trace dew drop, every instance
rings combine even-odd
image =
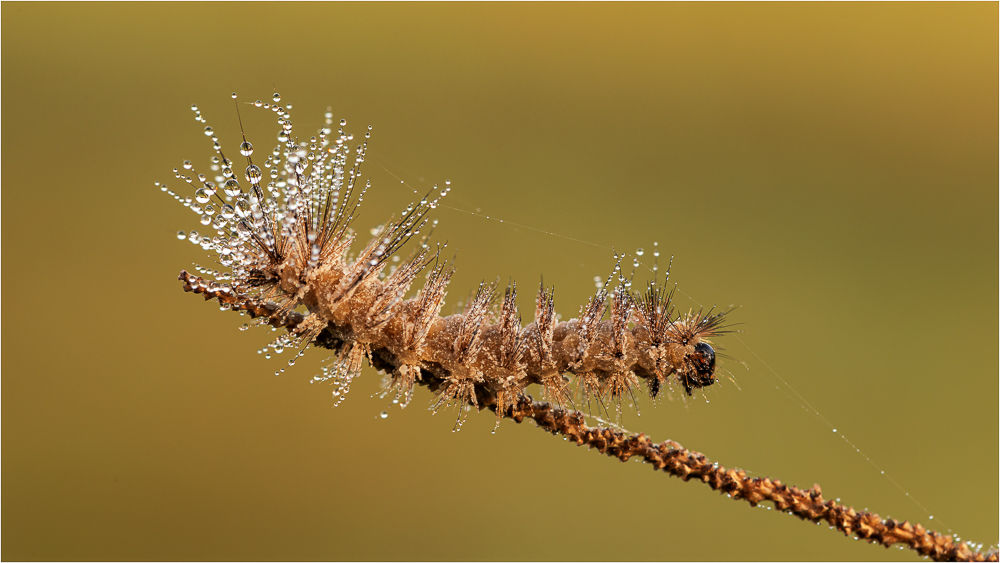
[[[234,91],[231,95],[232,98],[235,99],[237,98],[237,93],[235,92]]]
[[[186,235],[184,231],[178,231],[177,234],[177,238],[180,240],[182,240],[186,238]]]
[[[835,433],[837,432],[837,430],[835,427],[832,431]]]
[[[381,419],[386,419],[388,416],[388,412],[386,411],[382,411],[379,416],[380,416]]]
[[[244,140],[240,146],[240,153],[244,156],[251,156],[253,152],[253,145],[249,142]]]
[[[640,247],[635,252],[637,256],[643,256],[644,252],[644,248]]]
[[[212,127],[208,126],[206,126],[204,132],[206,136],[212,136],[214,133]]]
[[[224,190],[227,196],[234,197],[240,195],[241,191],[240,185],[237,180],[231,178],[224,183]]]
[[[195,193],[195,200],[199,203],[203,204],[209,202],[211,198],[211,194],[204,188],[198,188]]]
[[[247,181],[253,184],[259,184],[262,177],[261,171],[259,167],[251,164],[246,169],[245,175]]]
[[[272,100],[275,102],[279,102],[281,98],[279,93],[275,92],[272,97]]]

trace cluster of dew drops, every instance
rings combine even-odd
[[[202,235],[196,229],[189,232],[178,231],[176,236],[215,253],[219,264],[232,270],[227,272],[195,265],[198,273],[238,288],[241,279],[245,279],[246,269],[267,254],[252,243],[248,224],[271,250],[275,242],[273,235],[265,228],[265,216],[281,226],[283,235],[290,235],[296,221],[295,210],[300,206],[318,202],[330,192],[336,203],[352,169],[348,164],[364,162],[366,142],[351,149],[349,144],[355,137],[345,132],[346,120],[339,120],[340,128],[333,139],[333,116],[328,107],[323,128],[300,147],[292,137],[291,105],[280,106],[280,94],[274,93],[271,102],[254,101],[252,106],[275,112],[280,127],[277,137],[279,144],[267,155],[263,167],[269,171],[270,180],[256,198],[242,188],[234,170],[234,162],[226,157],[215,131],[207,122],[197,105],[191,105],[196,121],[204,125],[204,133],[211,141],[215,154],[211,160],[212,178],[198,171],[189,159],[173,170],[175,178],[195,187],[193,197],[178,194],[164,182],[155,182],[155,186],[197,214],[201,224],[215,231],[215,236]],[[244,173],[244,181],[255,187],[261,185],[265,173],[250,158],[255,152],[252,144],[244,139],[239,146],[239,153],[249,161]],[[298,344],[293,336],[285,334],[257,352],[268,358]],[[287,363],[290,367],[304,353],[300,349]],[[251,326],[245,323],[239,330],[247,330]],[[370,139],[370,125],[364,137]],[[299,185],[298,177],[306,180]],[[254,325],[266,325],[263,320]],[[312,165],[312,174],[306,173]]]
[[[611,274],[605,279],[598,275],[593,278],[595,286],[599,290],[611,285],[611,281],[617,274],[619,283],[627,289],[631,288],[635,272],[642,266],[640,259],[645,253],[644,248],[640,247],[635,250],[633,260],[633,271],[631,277],[625,278],[624,273],[621,267],[621,257],[618,261]],[[650,269],[654,275],[654,280],[649,281],[652,284],[656,284],[655,278],[658,274],[658,261],[660,254],[658,247],[658,242],[653,242],[654,248],[652,254],[654,261]]]
[[[277,136],[278,145],[266,156],[263,168],[268,171],[269,183],[262,185],[265,173],[251,161],[256,149],[244,138],[239,146],[239,153],[248,160],[243,177],[256,193],[254,197],[239,184],[233,161],[226,157],[217,135],[195,104],[191,106],[196,121],[202,124],[215,152],[210,167],[212,178],[198,171],[189,159],[173,170],[175,178],[195,188],[193,197],[180,195],[165,183],[155,182],[155,186],[194,212],[202,225],[215,231],[215,236],[210,237],[193,230],[188,233],[179,230],[176,236],[215,253],[219,265],[230,268],[231,273],[195,264],[194,269],[200,274],[237,289],[251,267],[266,256],[266,251],[252,243],[252,232],[272,251],[276,242],[272,233],[266,227],[265,216],[281,228],[282,236],[290,236],[297,220],[296,209],[306,205],[318,205],[328,194],[336,207],[347,183],[354,181],[354,166],[364,162],[372,127],[368,126],[362,143],[349,147],[355,136],[345,132],[346,120],[341,119],[335,135],[333,116],[329,107],[324,116],[324,126],[302,146],[292,135],[291,104],[280,105],[281,96],[275,92],[271,102],[256,101],[249,105],[276,113],[280,127]],[[312,383],[333,379],[336,386],[333,394],[339,405],[349,391],[351,378],[344,361],[322,368],[322,374],[314,377]],[[295,351],[286,363],[292,367],[305,349],[298,337],[286,333],[257,351],[267,359],[288,349]],[[437,190],[437,196],[406,207],[403,211],[404,217],[419,207],[437,208],[441,198],[451,192],[450,181],[446,181],[444,189]],[[390,270],[379,274],[383,279],[398,267],[399,257],[393,255]],[[253,326],[267,326],[266,320],[259,319],[252,324],[243,324],[239,329],[243,332]],[[318,263],[319,248],[315,245],[308,266],[313,267]],[[367,182],[356,196],[359,205],[371,183]],[[372,229],[373,236],[381,230],[380,226]],[[311,229],[319,231],[318,219]],[[282,374],[285,368],[279,368],[274,375]],[[419,225],[412,234],[419,234]],[[421,244],[426,248],[426,237]]]

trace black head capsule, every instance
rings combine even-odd
[[[715,365],[716,361],[714,349],[708,344],[704,342],[700,342],[694,346],[694,351],[689,357],[690,363],[693,369],[693,373],[689,373],[684,379],[683,384],[688,395],[692,395],[692,389],[705,387],[711,385],[715,382],[714,373]]]

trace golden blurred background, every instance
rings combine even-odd
[[[453,189],[434,236],[459,257],[446,313],[483,279],[520,280],[522,315],[529,320],[538,276],[555,285],[557,310],[570,319],[614,264],[610,247],[628,253],[657,241],[680,286],[679,307],[735,304],[739,335],[722,338],[729,376],[705,393],[626,411],[625,428],[675,440],[722,463],[805,487],[821,483],[826,497],[988,544],[997,541],[998,519],[998,7],[996,3],[397,4],[7,3],[2,4],[3,218],[3,559],[478,560],[916,560],[917,555],[847,540],[832,530],[727,499],[702,486],[576,448],[537,429],[505,421],[494,436],[491,413],[473,413],[461,433],[451,433],[455,412],[425,412],[431,396],[421,388],[408,410],[377,397],[380,376],[368,368],[341,407],[334,408],[329,386],[308,383],[328,354],[315,349],[278,378],[272,373],[285,362],[253,353],[275,335],[236,329],[247,320],[182,292],[177,271],[207,261],[206,252],[174,235],[200,226],[196,217],[153,186],[187,158],[205,167],[213,151],[188,106],[196,102],[232,153],[240,140],[231,91],[247,102],[280,92],[303,136],[318,127],[327,106],[357,134],[374,125],[366,171],[374,182],[357,225],[366,231],[415,198],[398,180],[422,191],[449,178]],[[276,143],[274,114],[242,105],[248,138],[262,148]]]

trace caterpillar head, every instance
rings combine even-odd
[[[702,341],[693,346],[693,351],[685,357],[685,368],[678,373],[678,377],[686,392],[690,397],[693,389],[711,386],[716,380],[714,374],[716,361],[714,349],[706,342]]]
[[[728,332],[723,324],[727,311],[716,313],[710,310],[706,313],[702,311],[687,314],[670,325],[668,332],[668,341],[674,344],[678,353],[682,355],[674,365],[674,373],[688,395],[692,395],[693,390],[713,385],[717,380],[714,374],[716,365],[716,352],[706,338],[715,337]]]

